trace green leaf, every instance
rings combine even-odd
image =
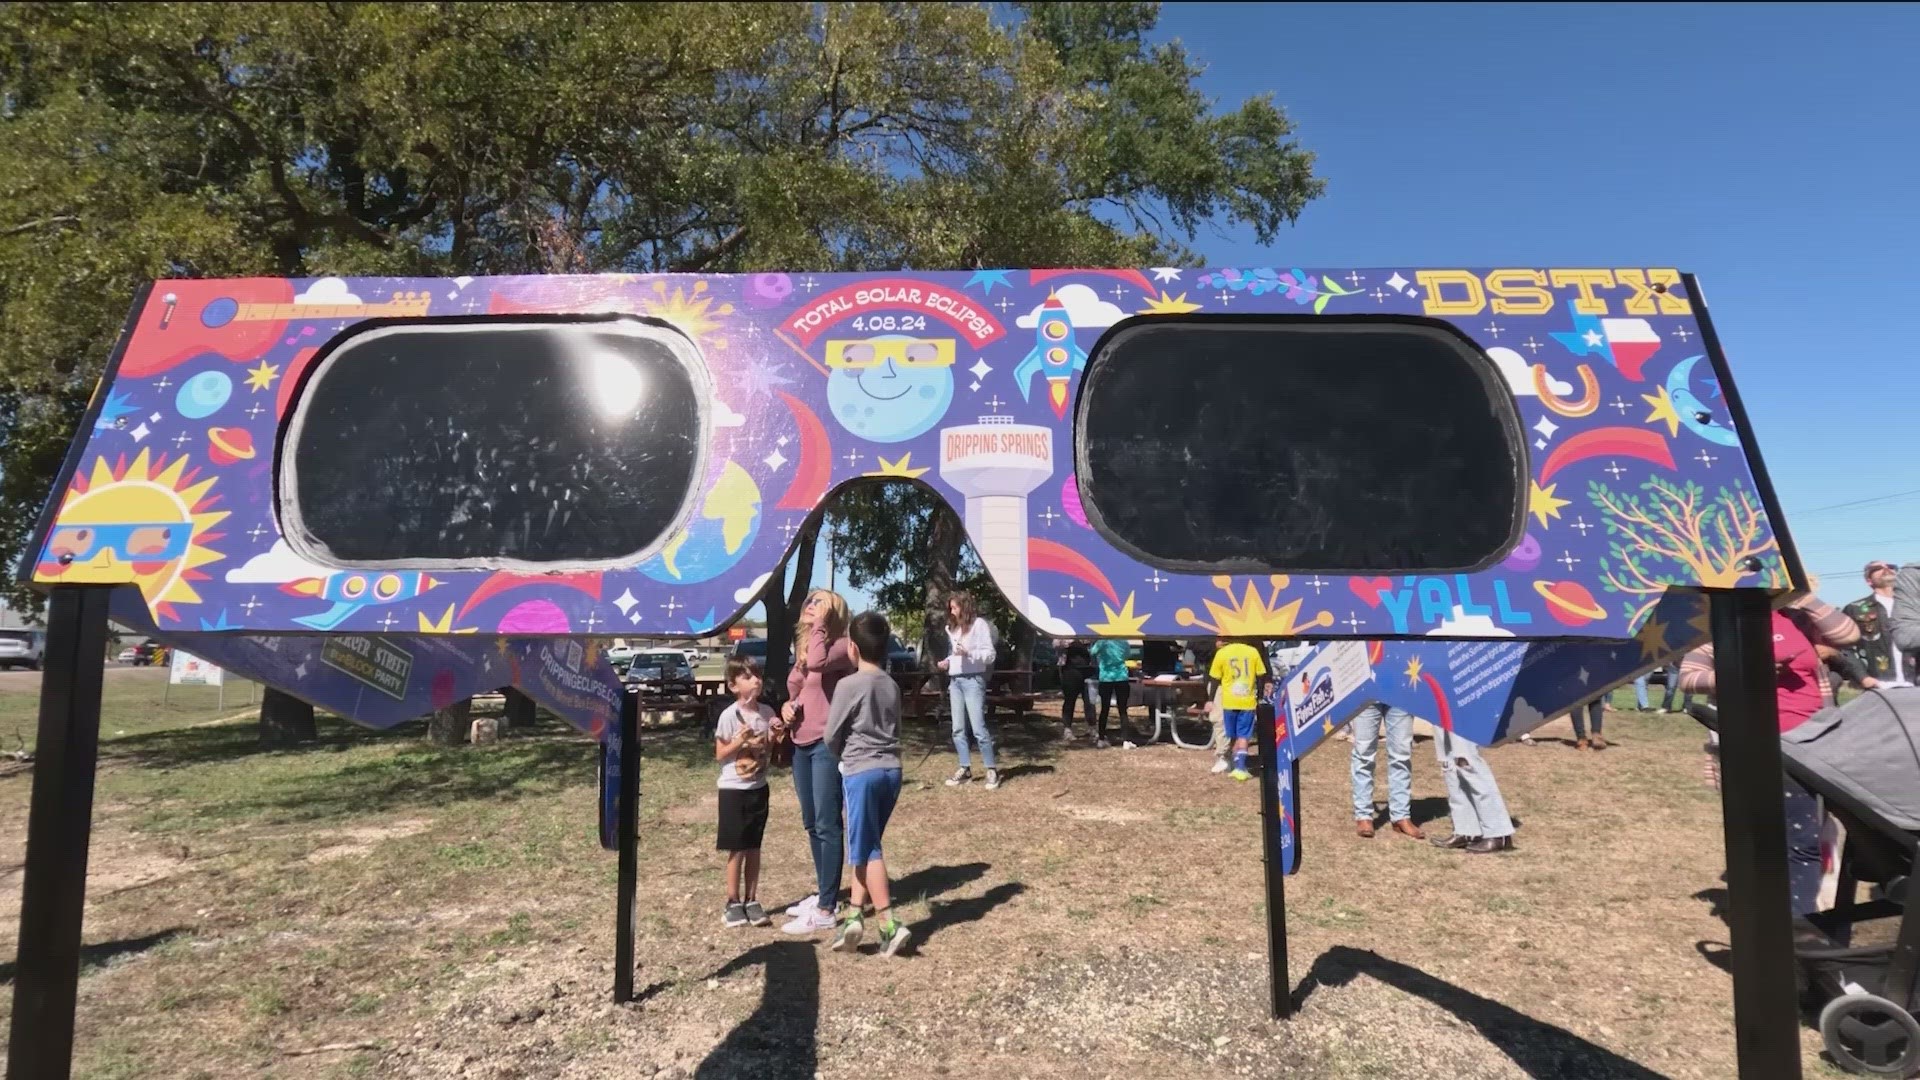
[[[1313,305],[1313,309],[1316,314],[1322,313],[1332,297],[1328,294],[1323,293],[1315,301]]]

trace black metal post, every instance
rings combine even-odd
[[[1795,986],[1782,771],[1770,597],[1759,590],[1709,590],[1714,655],[1728,891],[1727,918],[1730,936],[1738,1070],[1743,1080],[1801,1077],[1800,1028]]]
[[[639,802],[639,696],[637,688],[629,687],[623,696],[619,722],[618,867],[615,976],[613,997],[617,1004],[633,1000],[635,961],[634,910],[637,892],[637,822]]]
[[[1279,777],[1282,764],[1279,759],[1274,707],[1263,703],[1258,710],[1256,724],[1260,745],[1261,773],[1258,789],[1260,796],[1265,884],[1271,1002],[1270,1007],[1272,1019],[1284,1019],[1292,1014],[1287,948],[1284,873],[1276,852],[1283,825],[1279,817]],[[1297,803],[1297,775],[1294,779]]]
[[[28,828],[7,1076],[11,1080],[64,1080],[70,1073],[102,686],[111,586],[66,586],[53,589],[49,608]]]

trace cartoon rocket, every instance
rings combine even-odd
[[[1073,340],[1074,329],[1067,312],[1057,295],[1051,293],[1038,312],[1036,328],[1036,344],[1015,369],[1014,375],[1019,384],[1024,400],[1030,400],[1030,383],[1035,370],[1043,371],[1048,383],[1049,400],[1056,417],[1064,417],[1067,405],[1067,383],[1072,372],[1084,370],[1088,354]]]
[[[299,617],[295,621],[318,630],[329,631],[363,607],[412,599],[441,584],[439,580],[421,572],[383,573],[376,578],[364,573],[343,573],[318,577],[296,579],[280,586],[282,592],[295,596],[312,597],[333,602],[333,607],[316,615]]]

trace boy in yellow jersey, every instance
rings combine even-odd
[[[1224,730],[1232,750],[1232,779],[1243,781],[1251,779],[1246,767],[1247,743],[1253,734],[1258,700],[1267,692],[1268,670],[1260,649],[1250,643],[1222,638],[1208,670],[1208,695],[1218,692]]]

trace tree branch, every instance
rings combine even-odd
[[[56,215],[26,222],[0,230],[0,239],[34,231],[52,225],[77,223],[80,219],[77,215]]]
[[[672,267],[672,272],[700,272],[717,260],[736,250],[747,239],[748,227],[741,224],[712,245],[694,249],[688,256]]]

